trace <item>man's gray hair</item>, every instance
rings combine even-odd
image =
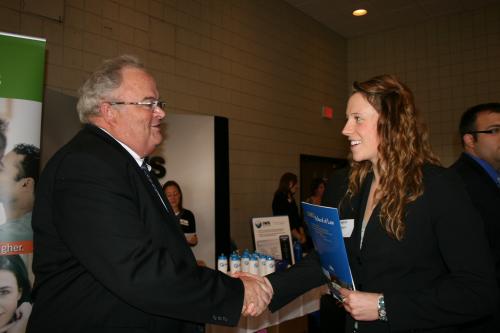
[[[99,108],[101,103],[110,97],[110,93],[119,87],[122,81],[122,69],[129,67],[145,70],[144,66],[137,57],[130,55],[122,55],[115,58],[105,60],[99,68],[94,72],[89,77],[79,90],[79,99],[77,103],[77,110],[79,117],[81,123],[89,123],[89,118],[99,114]]]

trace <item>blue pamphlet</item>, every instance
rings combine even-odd
[[[304,219],[308,226],[309,232],[315,248],[319,255],[322,268],[325,274],[331,280],[330,289],[333,296],[342,301],[338,291],[341,287],[354,290],[355,288],[349,264],[343,237],[341,225],[339,218],[338,211],[336,208],[322,206],[301,202],[304,214]]]

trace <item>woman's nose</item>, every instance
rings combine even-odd
[[[349,136],[352,132],[352,126],[350,125],[350,121],[348,120],[345,125],[342,130],[342,134],[346,136]]]

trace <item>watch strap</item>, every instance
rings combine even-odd
[[[387,322],[388,321],[387,314],[386,310],[385,303],[384,295],[380,295],[378,299],[378,319],[381,321]]]

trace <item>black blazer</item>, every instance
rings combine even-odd
[[[355,218],[355,226],[351,237],[345,240],[354,281],[358,290],[370,292],[384,293],[389,322],[359,322],[359,332],[408,332],[414,330],[430,332],[455,332],[459,324],[487,315],[493,311],[497,293],[486,242],[482,228],[477,226],[478,217],[460,183],[458,177],[442,168],[427,165],[424,169],[424,194],[406,208],[406,234],[401,242],[388,236],[378,220],[379,207],[376,207],[367,226],[364,237],[363,248],[359,248],[360,240],[361,218],[364,214],[372,176],[368,176],[363,185],[360,195],[353,199],[354,216],[341,216]],[[291,294],[296,295],[297,289],[301,291],[318,283],[316,275],[318,271],[312,263],[304,264],[300,274],[294,273],[301,281],[294,291],[282,286],[282,273],[270,278],[276,293],[270,308],[275,309],[282,305],[282,299],[289,299]],[[345,332],[352,332],[354,322],[349,315]]]
[[[500,286],[500,188],[494,182],[484,169],[474,160],[468,155],[463,152],[459,158],[450,168],[459,174],[472,201],[482,219],[489,244],[495,263],[495,268],[497,285]],[[489,327],[484,329],[484,331],[500,331],[500,301],[493,321],[486,323]],[[479,329],[477,326],[470,330],[478,333]]]
[[[450,168],[459,174],[472,201],[484,223],[485,229],[489,244],[494,256],[496,269],[496,276],[498,284],[500,285],[500,189],[482,167],[467,154],[463,153],[459,158]]]
[[[158,195],[135,160],[119,143],[97,127],[87,125],[50,160],[42,174],[37,190],[32,222],[34,230],[34,267],[35,278],[33,310],[28,325],[29,332],[187,332],[186,321],[233,325],[238,323],[243,301],[243,286],[241,282],[216,271],[198,266],[175,217],[167,213]]]

